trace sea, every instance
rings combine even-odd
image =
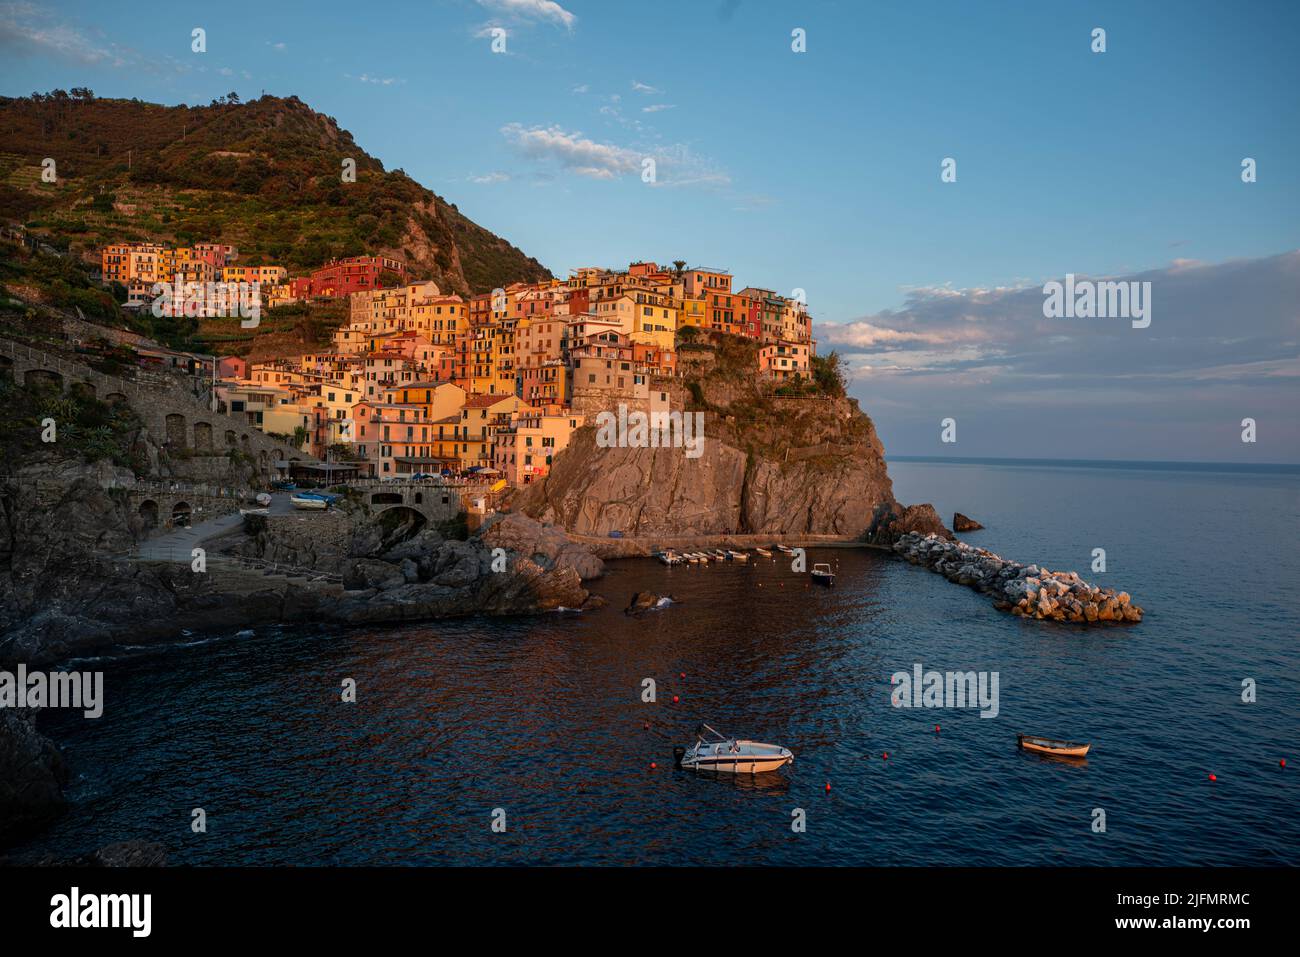
[[[1130,595],[1146,612],[1141,624],[1090,628],[1016,619],[993,608],[989,598],[878,551],[825,548],[806,555],[836,569],[834,588],[817,587],[785,557],[668,568],[648,559],[613,562],[594,588],[610,602],[599,610],[394,626],[324,627],[308,621],[229,634],[191,636],[163,650],[136,648],[67,666],[105,671],[104,716],[46,712],[40,726],[60,744],[71,769],[68,813],[36,840],[8,851],[15,861],[70,858],[121,840],[160,841],[174,865],[935,865],[1296,865],[1300,860],[1300,468],[1148,463],[890,459],[898,500],[933,503],[948,523],[958,510],[986,527],[963,538],[1006,557],[1068,571]],[[690,745],[701,722],[729,735],[780,744],[795,753],[793,764],[773,774],[737,778],[677,769],[672,747]],[[895,706],[893,678],[916,670],[978,674],[997,685],[996,709],[950,699],[919,707]],[[1054,759],[1017,748],[1021,732],[1090,743],[1086,759]],[[631,594],[649,589],[674,601],[637,617],[623,613]]]

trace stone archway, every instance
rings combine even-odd
[[[165,416],[165,441],[169,444],[183,449],[188,446],[186,430],[186,419],[183,415],[172,413]]]
[[[138,513],[144,522],[147,529],[156,528],[159,520],[159,510],[158,503],[151,499],[145,499],[140,505],[138,509]]]
[[[53,389],[62,392],[64,380],[62,375],[56,371],[40,369],[28,369],[24,375],[24,383],[27,388],[34,389]]]
[[[110,392],[105,395],[105,401],[115,405],[120,404],[125,404],[127,401],[127,397],[124,393],[116,392]]]
[[[187,502],[179,501],[173,506],[171,516],[171,522],[174,527],[190,527],[192,516],[192,508]]]
[[[201,421],[196,421],[193,426],[194,440],[194,448],[196,452],[205,453],[211,453],[213,449],[212,427],[210,423]]]

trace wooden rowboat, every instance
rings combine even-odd
[[[1090,744],[1074,742],[1031,735],[1017,734],[1019,747],[1023,749],[1059,757],[1085,757],[1090,749]]]

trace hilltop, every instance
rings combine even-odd
[[[215,101],[209,106],[165,106],[133,100],[95,98],[88,89],[0,100],[0,219],[16,223],[87,265],[97,261],[96,249],[109,242],[150,241],[183,245],[201,241],[236,245],[242,262],[283,264],[293,273],[316,267],[331,258],[371,253],[406,260],[415,279],[434,279],[443,291],[469,295],[512,282],[548,279],[550,272],[536,260],[460,213],[456,206],[362,150],[348,131],[295,97],[266,96],[247,103]],[[56,162],[57,183],[41,182],[42,162],[47,156]],[[356,160],[356,182],[341,182],[342,162]]]

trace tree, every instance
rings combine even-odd
[[[303,448],[310,438],[310,432],[303,424],[295,427],[292,438],[293,438],[292,444],[299,449]]]
[[[678,259],[673,261],[674,272],[675,278],[681,278],[685,270],[687,264],[686,261]]]
[[[226,100],[229,104],[236,105],[240,104],[240,98],[237,92],[232,91],[226,95]]]
[[[811,364],[812,379],[816,382],[819,391],[826,395],[841,397],[845,395],[847,384],[847,376],[840,356],[837,352],[833,351],[825,356],[813,356]]]

